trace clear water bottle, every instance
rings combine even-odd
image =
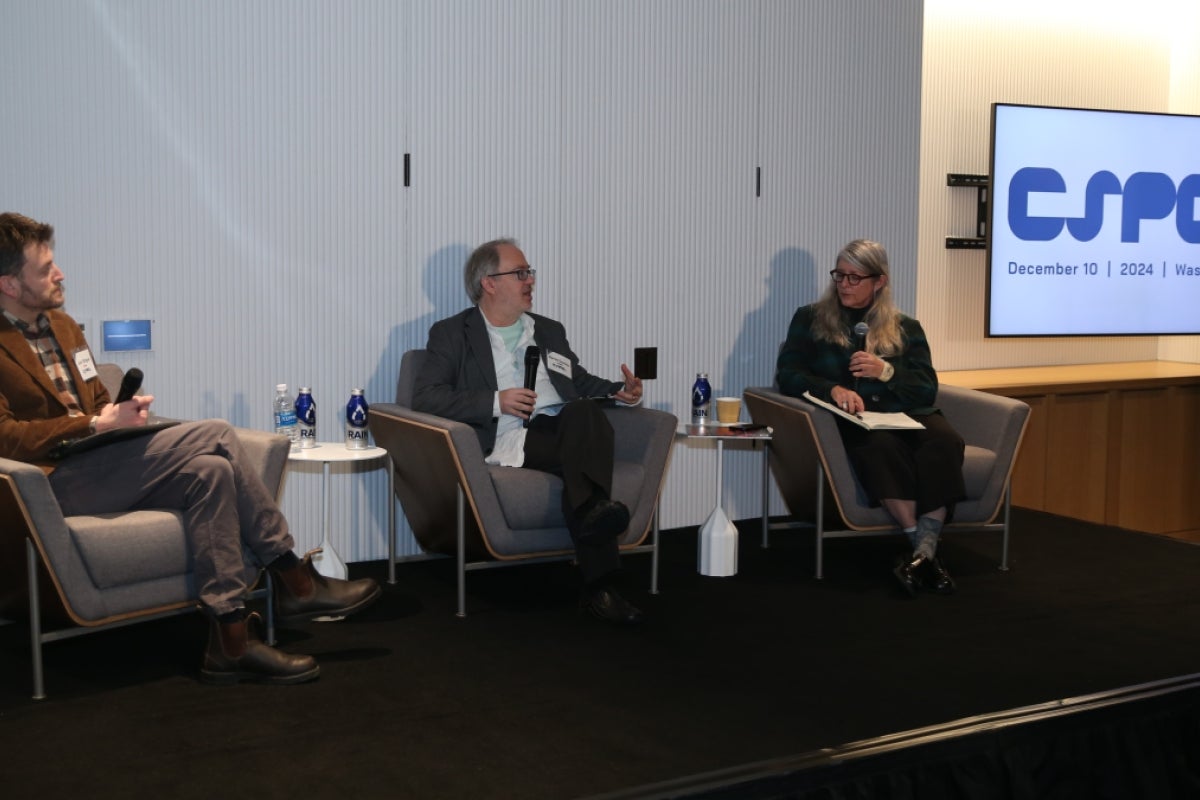
[[[345,444],[348,449],[369,449],[367,424],[368,414],[368,405],[365,399],[363,388],[354,388],[346,408]]]
[[[287,436],[290,440],[292,449],[299,449],[299,432],[295,410],[292,399],[288,393],[287,384],[277,384],[276,389],[276,395],[274,403],[274,428],[276,433]]]
[[[310,387],[300,387],[294,406],[299,430],[299,447],[303,449],[315,448],[317,442],[315,425],[316,415],[315,403],[312,398]]]
[[[692,425],[707,425],[710,419],[711,387],[706,373],[702,372],[697,374],[692,390]]]

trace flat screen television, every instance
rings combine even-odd
[[[1055,107],[997,103],[992,106],[990,183],[987,237],[988,262],[986,335],[992,337],[1200,335],[1200,116]]]

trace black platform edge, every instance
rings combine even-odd
[[[1187,762],[1188,776],[1136,775],[1137,784],[1200,786],[1200,672],[1173,678],[962,719],[786,757],[767,760],[589,797],[581,800],[658,800],[668,798],[703,798],[707,800],[781,798],[889,797],[887,776],[910,772],[900,780],[908,797],[915,783],[946,784],[946,779],[930,779],[930,768],[948,773],[964,760],[981,757],[990,762],[1006,761],[989,796],[1014,796],[1003,788],[1034,782],[1031,777],[1011,774],[1015,760],[1003,753],[1019,746],[1043,751],[1029,759],[1031,769],[1045,770],[1055,754],[1068,749],[1076,758],[1081,750],[1077,741],[1063,748],[1060,741],[1072,731],[1130,726],[1130,720],[1154,718],[1151,727],[1163,732],[1162,716],[1184,717],[1189,739],[1179,739],[1174,746],[1190,755],[1166,760]],[[1117,789],[1111,769],[1094,769],[1098,765],[1075,763],[1066,769],[1052,769],[1058,780],[1081,780],[1070,772],[1093,772],[1103,776],[1094,780],[1109,789]],[[973,782],[982,778],[978,763],[971,768]],[[1155,797],[1200,796],[1167,791]],[[1137,738],[1138,733],[1123,732],[1121,739]],[[1150,796],[1140,793],[1109,796]]]

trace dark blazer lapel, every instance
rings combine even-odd
[[[564,341],[559,341],[560,337],[555,336],[555,331],[548,319],[544,325],[537,325],[541,320],[535,315],[531,315],[535,322],[534,338],[540,349],[542,363],[547,372],[553,385],[561,398],[565,401],[576,399],[581,395],[573,380],[554,370],[550,370],[547,360],[550,352],[569,360]]]
[[[468,352],[468,362],[477,372],[476,378],[481,381],[483,386],[493,391],[498,391],[497,376],[491,349],[491,343],[482,313],[477,306],[464,319],[465,340]],[[468,378],[468,385],[478,385],[473,383]]]

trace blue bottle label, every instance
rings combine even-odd
[[[368,406],[364,398],[360,394],[356,394],[351,397],[346,409],[346,420],[345,439],[346,447],[352,449],[369,449],[367,425],[368,411]]]

